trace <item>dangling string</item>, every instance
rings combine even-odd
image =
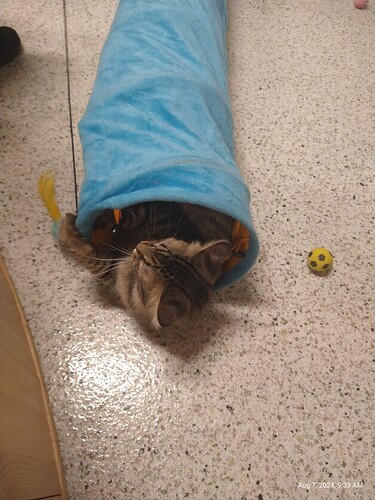
[[[68,102],[69,116],[70,126],[71,146],[72,152],[73,172],[74,180],[75,198],[76,210],[78,213],[78,197],[76,168],[75,153],[74,138],[73,129],[72,108],[71,101],[70,78],[69,62],[68,41],[67,15],[66,8],[66,0],[63,0],[64,25],[65,47],[66,60],[67,78],[67,86]]]

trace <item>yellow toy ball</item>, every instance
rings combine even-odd
[[[309,268],[313,271],[317,273],[326,273],[332,268],[333,262],[333,256],[330,251],[325,248],[315,248],[308,254],[308,258],[307,260]]]

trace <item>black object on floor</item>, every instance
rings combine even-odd
[[[12,61],[19,54],[21,46],[21,42],[19,37],[16,31],[9,27],[2,26],[0,29],[0,65],[4,65]]]

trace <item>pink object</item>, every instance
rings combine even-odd
[[[354,5],[356,8],[363,9],[367,7],[368,1],[369,0],[354,0]]]

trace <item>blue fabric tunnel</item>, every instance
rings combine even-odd
[[[235,163],[231,111],[227,83],[227,60],[226,45],[227,13],[225,0],[120,0],[110,32],[101,54],[95,85],[86,112],[78,125],[83,149],[85,176],[81,189],[77,223],[77,229],[89,241],[94,220],[103,210],[124,208],[145,201],[169,201],[193,203],[211,208],[231,216],[247,228],[250,238],[245,257],[219,280],[216,289],[230,284],[243,276],[255,262],[258,251],[258,242],[251,218],[249,191]]]

